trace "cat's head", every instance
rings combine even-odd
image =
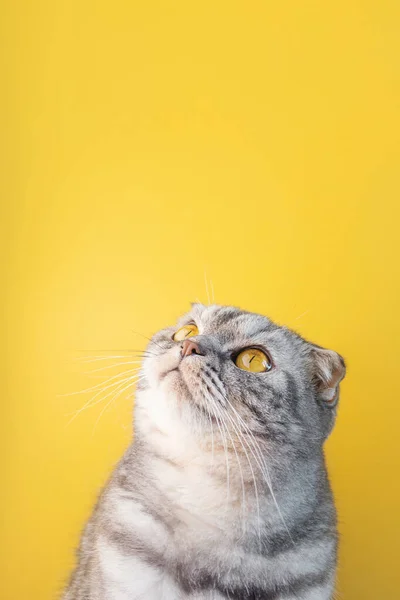
[[[345,374],[344,361],[337,353],[309,343],[293,331],[272,322],[267,317],[226,306],[193,304],[191,311],[180,319],[176,325],[162,330],[153,336],[148,348],[142,371],[143,378],[138,391],[137,406],[139,419],[145,415],[147,420],[167,435],[173,430],[190,432],[191,435],[205,435],[212,430],[229,431],[234,435],[237,429],[279,444],[307,446],[312,441],[321,444],[333,428],[339,395],[339,384]]]

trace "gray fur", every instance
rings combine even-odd
[[[195,304],[176,326],[162,330],[153,337],[144,361],[135,406],[135,440],[117,467],[103,492],[82,536],[77,568],[63,596],[64,600],[204,600],[208,599],[257,600],[330,600],[333,594],[337,548],[336,515],[324,461],[323,444],[334,424],[338,399],[338,385],[345,373],[343,360],[335,353],[313,345],[285,327],[278,326],[265,317],[233,308]],[[273,369],[265,373],[250,373],[239,369],[231,359],[236,351],[254,345],[265,348],[273,360]],[[171,339],[178,326],[195,321],[200,333],[194,338],[204,355],[180,359],[180,344]]]

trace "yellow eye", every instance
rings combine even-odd
[[[188,325],[181,327],[178,331],[177,330],[173,336],[173,340],[177,342],[182,341],[188,338],[193,336],[198,335],[199,331],[196,325],[194,324],[188,324]]]
[[[243,370],[255,373],[267,372],[272,368],[272,364],[270,360],[266,354],[259,349],[255,348],[247,348],[239,353],[236,357],[235,362],[236,366]]]

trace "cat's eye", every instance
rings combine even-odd
[[[270,359],[266,353],[261,350],[257,348],[246,348],[236,355],[234,361],[237,367],[243,370],[255,373],[260,373],[269,371],[272,367],[272,363]]]
[[[177,342],[179,342],[193,336],[198,335],[199,331],[197,327],[194,323],[192,323],[184,326],[177,330],[173,336],[173,340]]]

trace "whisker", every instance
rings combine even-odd
[[[226,435],[224,435],[221,429],[220,422],[217,416],[212,403],[210,403],[209,409],[212,409],[213,415],[216,420],[219,431],[221,436],[221,440],[224,448],[224,451],[226,466],[227,492],[227,501],[229,501],[230,493],[230,471],[227,450],[227,442]]]
[[[227,427],[223,417],[225,416],[221,412],[219,406],[214,402],[214,408],[219,414],[221,418],[221,422],[223,422],[225,426],[226,431],[231,441],[235,454],[240,474],[242,489],[242,510],[243,516],[242,523],[242,527],[243,535],[245,532],[245,520],[246,500],[244,480],[243,473],[237,450],[230,432],[228,427]],[[211,397],[211,401],[213,400],[212,397],[208,395],[209,399]]]
[[[262,455],[259,445],[255,440],[254,436],[247,424],[243,420],[232,404],[230,402],[224,390],[223,393],[218,385],[217,388],[215,381],[214,383],[217,392],[221,395],[223,400],[228,404],[232,411],[245,429],[258,453],[261,460],[255,460],[267,484],[278,513],[289,537],[292,543],[294,543],[288,527],[279,506],[274,492],[272,487],[272,483],[268,467],[265,460]],[[248,446],[249,450],[251,450],[246,438],[243,438]],[[252,453],[254,458],[256,459],[253,452]]]
[[[204,271],[204,276],[206,291],[208,303],[209,306],[211,304],[210,299],[209,289],[207,279],[206,271]]]
[[[93,362],[105,360],[118,359],[131,358],[131,356],[129,355],[114,355],[110,356],[95,356],[83,357],[79,357],[75,360],[78,362]]]
[[[245,448],[242,440],[244,440],[248,446],[247,442],[237,427],[231,415],[227,411],[225,414],[230,421],[233,427],[245,453],[252,475],[254,488],[257,507],[258,527],[259,541],[261,545],[261,535],[260,528],[261,520],[260,515],[259,498],[257,485],[254,470],[248,454]],[[254,459],[256,459],[254,453],[248,445],[250,451],[252,454]]]
[[[128,373],[132,373],[136,371],[138,369],[129,369],[113,376],[100,383],[85,389],[79,391],[63,394],[59,394],[58,397],[64,397],[68,396],[77,395],[88,392],[97,390],[98,389],[103,385],[108,383],[118,378],[119,377]]]
[[[211,434],[212,442],[212,460],[211,464],[213,468],[214,464],[214,431],[210,410],[208,409],[207,411],[209,419],[210,425]]]
[[[102,416],[108,407],[113,403],[114,403],[117,398],[129,388],[132,384],[130,381],[124,388],[115,393],[114,394],[109,402],[105,405],[97,418],[92,431],[92,437],[94,434],[97,426]]]
[[[93,373],[101,371],[112,368],[116,368],[116,367],[125,365],[134,364],[142,364],[142,361],[136,360],[137,361],[133,361],[121,362],[117,363],[98,368],[88,371],[88,373]]]
[[[141,333],[131,329],[131,331],[135,334],[140,336],[144,338],[150,342],[155,344],[156,345],[161,349],[164,350],[164,348],[158,344],[155,340],[148,337]]]
[[[66,425],[66,427],[70,425],[75,418],[82,412],[86,409],[91,408],[96,405],[102,402],[111,395],[117,391],[128,381],[132,384],[143,378],[141,377],[133,376],[124,379],[112,385],[102,389],[97,392],[94,396],[89,398],[81,408],[76,411]],[[101,397],[97,401],[96,399],[99,395],[107,391],[110,387],[114,388],[109,393]]]
[[[109,354],[105,356],[103,355],[89,355],[75,358],[76,362],[94,362],[98,360],[105,360],[118,359],[131,358],[135,355],[141,355],[146,354],[157,355],[156,353],[149,350],[145,348],[143,349],[137,349],[126,348],[122,349],[106,349],[98,350],[98,352],[120,352],[125,354]]]
[[[219,429],[224,450],[225,463],[226,467],[226,483],[227,487],[226,498],[226,503],[229,503],[230,499],[230,466],[229,461],[228,446],[226,432],[226,428],[221,420],[221,427],[220,425],[220,421],[214,409],[213,413],[217,422],[218,428]],[[224,434],[223,429],[225,432]]]
[[[297,317],[294,319],[292,320],[296,321],[298,320],[310,312],[310,309],[308,309],[302,313]]]
[[[272,498],[282,522],[291,541],[294,546],[294,542],[276,499],[276,497],[272,487],[272,482],[267,464],[265,460],[262,455],[259,445],[256,441],[253,434],[247,424],[243,420],[236,410],[229,401],[227,397],[225,396],[226,401],[230,407],[242,424],[247,431],[249,436],[257,451],[258,449],[259,456],[261,460],[261,464],[252,453],[259,467],[261,472],[264,476],[270,492]]]

